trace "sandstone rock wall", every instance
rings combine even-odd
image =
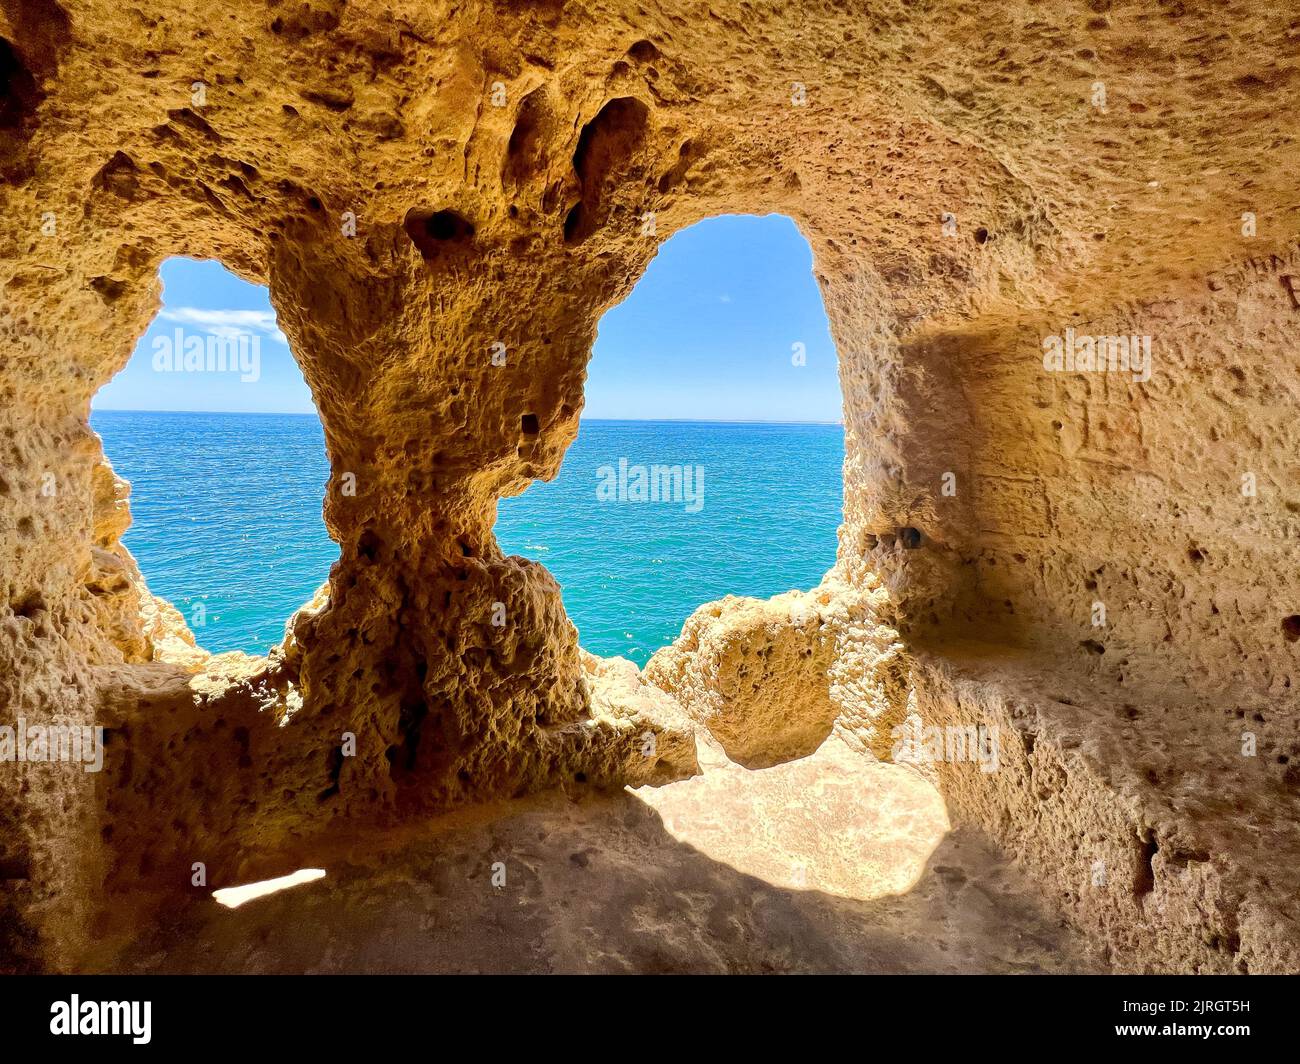
[[[1293,973],[1300,969],[1300,948],[1295,901],[1300,838],[1295,827],[1300,806],[1293,788],[1277,785],[1272,752],[1242,757],[1241,731],[1259,726],[1199,696],[1192,685],[1171,682],[1137,692],[1114,681],[1099,683],[1076,670],[1046,671],[1042,658],[975,643],[950,645],[942,659],[922,655],[914,664],[918,708],[929,738],[982,731],[997,748],[996,771],[986,771],[973,759],[933,761],[952,816],[982,828],[1027,868],[1068,919],[1094,936],[1117,971],[1232,974]]]
[[[600,314],[628,292],[661,241],[686,224],[723,211],[787,212],[809,237],[841,361],[847,441],[844,525],[834,579],[873,604],[848,608],[830,664],[833,697],[866,748],[908,708],[897,680],[875,680],[903,643],[975,631],[1044,652],[1128,662],[1151,682],[1192,669],[1207,685],[1227,676],[1290,722],[1294,533],[1283,533],[1295,381],[1286,359],[1293,309],[1269,276],[1204,291],[1204,277],[1295,241],[1294,20],[1250,4],[817,4],[671,3],[631,9],[561,0],[538,5],[342,2],[124,7],[97,0],[0,0],[0,338],[0,712],[6,720],[102,722],[112,730],[105,774],[32,769],[0,775],[0,940],[16,955],[64,966],[107,923],[116,893],[189,889],[184,869],[206,860],[215,881],[299,855],[313,833],[586,778],[607,781],[691,770],[687,758],[646,759],[637,716],[602,715],[554,581],[537,562],[503,557],[492,535],[496,499],[554,475],[578,425],[587,358]],[[332,471],[322,507],[341,554],[322,597],[270,660],[204,659],[148,594],[115,542],[102,451],[86,421],[92,396],[125,362],[159,303],[157,266],[171,254],[218,259],[246,279],[265,284],[321,413]],[[1156,379],[1141,388],[1043,375],[1036,338],[1068,321],[1131,322],[1161,336]],[[1110,635],[1088,635],[1079,613],[1094,590],[1110,605]],[[1244,462],[1260,475],[1259,506],[1243,509],[1229,489]],[[1240,236],[1242,211],[1258,216],[1258,235]],[[358,757],[339,755],[345,733],[359,737]],[[957,472],[958,495],[941,494],[942,473]]]
[[[1236,280],[1212,274],[1088,318],[1048,318],[966,343],[958,356],[982,401],[969,407],[970,440],[951,464],[962,487],[952,508],[964,513],[955,545],[973,572],[953,617],[964,631],[996,632],[999,640],[1051,649],[1110,675],[1177,675],[1255,708],[1271,704],[1294,715],[1300,656],[1292,618],[1300,604],[1300,469],[1294,401],[1300,394],[1300,370],[1291,354],[1300,338],[1300,312],[1286,285],[1298,258],[1294,252],[1235,263]],[[1079,334],[1148,336],[1152,347],[1150,380],[1139,385],[1124,373],[1046,373],[1034,362],[1043,338],[1068,328]]]

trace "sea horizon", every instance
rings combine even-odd
[[[799,425],[830,426],[843,427],[843,420],[816,420],[708,418],[628,418],[580,417],[580,422],[619,424],[686,424],[747,426],[752,425],[794,426]],[[301,417],[320,419],[318,412],[284,411],[177,410],[156,408],[91,407],[91,413],[190,414],[242,416]]]

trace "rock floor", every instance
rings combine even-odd
[[[207,898],[179,912],[132,945],[114,967],[128,972],[309,973],[357,972],[666,973],[862,972],[867,973],[1039,973],[1104,971],[1098,956],[1035,897],[1034,885],[969,828],[951,831],[939,792],[907,768],[866,761],[830,738],[813,756],[760,771],[746,771],[715,750],[702,751],[703,775],[681,783],[618,793],[555,793],[455,814],[370,849],[321,856],[325,877],[227,908]]]

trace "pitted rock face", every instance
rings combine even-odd
[[[822,641],[835,726],[868,750],[887,751],[887,730],[920,705],[904,652],[961,641],[1024,651],[1047,690],[1058,673],[1141,685],[1168,701],[1175,682],[1270,712],[1265,742],[1285,809],[1296,785],[1277,760],[1297,741],[1295,512],[1296,168],[1294,25],[1257,5],[947,4],[652,5],[312,2],[194,5],[0,0],[0,276],[5,354],[0,370],[0,705],[6,719],[95,721],[111,729],[105,773],[0,780],[3,866],[24,871],[0,885],[14,951],[66,965],[89,927],[106,942],[118,928],[106,898],[167,896],[203,861],[213,882],[292,863],[315,835],[345,823],[377,824],[573,780],[633,782],[692,771],[678,717],[608,709],[550,576],[537,562],[503,556],[492,534],[497,499],[554,476],[578,429],[586,367],[600,314],[627,294],[664,238],[721,212],[786,212],[808,236],[840,359],[846,424],[845,519],[832,583],[847,598]],[[269,659],[207,658],[170,607],[153,599],[120,542],[125,504],[87,422],[91,396],[120,369],[159,305],[158,265],[173,254],[213,259],[265,285],[320,411],[332,470],[322,508],[341,555],[324,591]],[[1066,330],[1153,337],[1152,380],[1044,369],[1042,337]],[[1143,916],[1115,897],[1079,917],[1137,957]],[[1010,797],[953,787],[1013,849],[1027,823],[990,814]],[[1176,802],[1161,814],[1193,824],[1212,812]],[[666,755],[644,755],[644,729],[664,729]],[[1098,598],[1111,607],[1104,634],[1089,621]],[[1065,837],[1086,837],[1088,822],[1064,819]],[[1179,889],[1162,871],[1154,892]]]

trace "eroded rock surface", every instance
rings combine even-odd
[[[644,669],[649,682],[673,692],[685,709],[719,741],[733,760],[755,769],[809,755],[830,735],[837,713],[826,682],[834,647],[823,633],[821,619],[811,597],[795,592],[768,601],[728,598],[701,608],[686,622],[682,635],[674,644],[657,652]]]
[[[613,783],[692,772],[685,732],[640,717],[666,705],[632,676],[604,675],[616,694],[596,695],[554,580],[536,561],[504,557],[491,534],[497,499],[555,475],[582,412],[584,372],[600,314],[629,292],[662,239],[722,211],[786,212],[809,238],[840,358],[847,448],[840,555],[816,624],[761,620],[771,662],[740,675],[746,641],[700,619],[650,672],[745,759],[790,757],[828,727],[866,756],[889,757],[895,729],[912,714],[974,723],[942,664],[958,637],[984,644],[980,717],[997,715],[1011,683],[1027,685],[1043,718],[1085,715],[1099,741],[1123,728],[1104,692],[1135,685],[1163,710],[1143,715],[1141,740],[1223,800],[1198,803],[1157,767],[1117,783],[1105,744],[1083,803],[1051,821],[1052,852],[1025,843],[1052,799],[1029,775],[968,788],[931,766],[958,814],[978,822],[1134,967],[1293,968],[1297,913],[1269,869],[1295,846],[1300,586],[1296,437],[1298,307],[1294,17],[1260,4],[789,4],[515,5],[384,2],[122,6],[98,0],[0,0],[0,337],[0,711],[5,721],[97,723],[111,729],[103,774],[10,764],[0,776],[0,945],[12,967],[69,967],[88,944],[132,929],[131,904],[190,892],[195,861],[215,884],[293,863],[319,837],[574,782]],[[331,468],[322,507],[341,556],[320,596],[269,659],[204,655],[120,547],[125,500],[87,423],[90,398],[124,364],[159,303],[158,266],[172,254],[213,258],[266,285],[323,420]],[[1043,368],[1043,339],[1067,332],[1150,337],[1151,377]],[[1084,899],[1097,853],[1141,854],[1155,838],[1138,906]],[[1230,707],[1261,727],[1249,756],[1239,726],[1198,729]],[[1033,756],[1047,764],[1075,756],[1044,726]],[[1081,678],[1068,712],[1050,698],[1062,674]],[[1238,890],[1226,868],[1256,860],[1257,887]],[[798,692],[787,719],[758,676]],[[1174,888],[1213,869],[1222,894]],[[1014,676],[995,651],[1010,646],[1034,663]],[[1133,812],[1140,795],[1186,828]],[[913,668],[908,653],[924,642],[940,663]],[[744,728],[780,726],[771,749]]]
[[[316,852],[311,862],[325,877],[227,910],[210,899],[194,899],[149,927],[110,967],[126,972],[290,972],[749,973],[840,972],[1017,974],[1106,971],[1096,951],[1037,897],[1034,885],[970,828],[949,833],[939,793],[908,770],[828,749],[809,758],[753,773],[720,759],[699,776],[683,782],[608,795],[547,794],[496,807],[479,807],[346,851]],[[785,813],[792,802],[801,806],[804,818]]]

